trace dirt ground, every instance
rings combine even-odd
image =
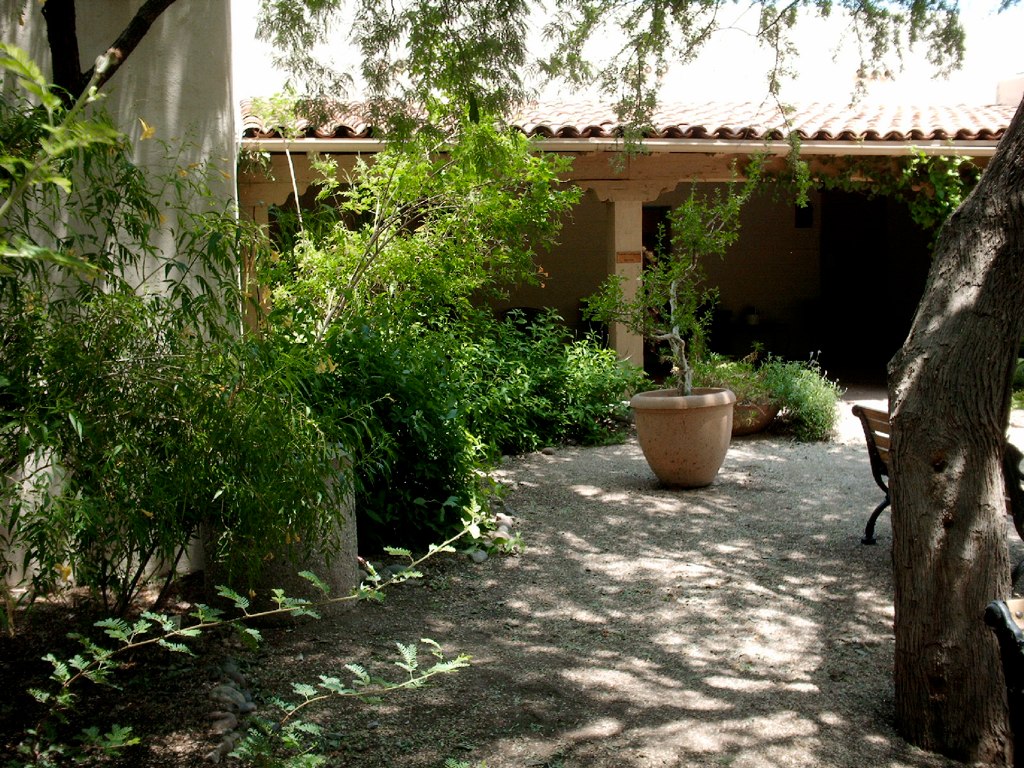
[[[506,460],[496,476],[508,489],[506,504],[526,547],[520,554],[474,562],[464,556],[445,556],[426,565],[424,580],[400,585],[380,605],[363,603],[333,618],[266,628],[263,648],[250,654],[222,635],[205,638],[195,659],[152,654],[137,661],[150,665],[150,687],[128,674],[123,695],[86,702],[100,724],[133,724],[148,736],[121,761],[130,766],[201,766],[218,741],[210,732],[211,691],[223,675],[225,658],[235,659],[260,713],[271,696],[289,696],[289,682],[316,682],[321,673],[349,679],[343,665],[360,663],[376,674],[397,676],[395,645],[432,637],[448,655],[470,654],[472,664],[421,689],[397,694],[380,703],[336,702],[312,711],[329,736],[322,748],[332,766],[436,768],[451,759],[474,768],[652,768],[656,766],[834,766],[937,767],[957,764],[909,747],[893,729],[891,535],[887,514],[878,522],[878,546],[860,544],[864,523],[881,495],[872,481],[859,425],[848,412],[852,401],[882,403],[878,391],[851,390],[844,405],[840,432],[832,444],[799,444],[770,434],[734,440],[721,475],[710,488],[684,492],[659,489],[635,442],[603,448],[561,448]],[[43,648],[30,626],[20,639],[0,642],[0,683],[5,689],[1,746],[16,743],[31,711],[21,691]]]

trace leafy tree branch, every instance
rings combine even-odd
[[[68,106],[85,93],[89,87],[102,88],[117,72],[126,60],[141,42],[156,21],[177,0],[145,0],[129,23],[108,48],[98,56],[92,68],[81,72],[79,64],[80,57],[77,28],[76,0],[47,0],[41,7],[41,12],[47,23],[48,41],[53,65],[54,83],[64,94]]]

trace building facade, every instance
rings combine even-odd
[[[756,104],[702,104],[666,106],[655,116],[654,129],[644,140],[645,154],[624,156],[619,122],[608,111],[589,103],[532,107],[515,118],[514,125],[534,139],[539,150],[571,156],[573,164],[566,181],[580,186],[583,198],[563,226],[559,247],[541,257],[543,286],[520,286],[497,311],[515,307],[556,309],[572,328],[586,327],[581,304],[611,273],[624,277],[627,289],[641,279],[644,250],[654,250],[659,223],[693,188],[728,183],[754,155],[766,156],[769,169],[782,170],[792,147],[788,136],[799,136],[799,152],[817,174],[834,174],[845,168],[877,166],[918,153],[962,157],[979,166],[986,165],[1015,111],[1014,104],[958,108],[810,105],[791,112]],[[709,281],[719,292],[710,345],[725,354],[744,355],[756,344],[777,355],[795,359],[816,355],[830,371],[851,379],[884,380],[885,364],[904,339],[927,275],[931,235],[913,224],[905,205],[894,200],[846,191],[813,190],[807,207],[798,207],[782,186],[767,182],[743,211],[741,236],[724,260],[705,263]],[[287,140],[243,105],[243,148],[269,153],[275,181],[260,172],[239,174],[239,198],[242,214],[267,224],[273,207],[292,204],[294,194],[283,152],[290,147],[300,197],[313,179],[304,155],[311,151],[333,155],[342,171],[383,147],[368,125],[346,115],[327,125],[308,128],[300,138]],[[657,364],[641,339],[621,328],[610,328],[609,341],[622,357],[654,369]]]

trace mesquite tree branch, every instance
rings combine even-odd
[[[41,11],[47,24],[47,35],[51,53],[54,81],[63,91],[65,103],[70,106],[83,94],[95,75],[97,79],[91,84],[100,89],[110,79],[139,44],[162,13],[177,0],[146,0],[129,23],[108,49],[97,58],[95,65],[83,73],[80,69],[80,55],[76,23],[75,0],[47,0]]]

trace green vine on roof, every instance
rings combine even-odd
[[[936,234],[941,226],[958,207],[978,182],[982,171],[968,156],[931,156],[919,151],[907,160],[893,190],[893,195],[907,204],[913,220],[925,230]]]
[[[871,198],[881,196],[898,200],[907,206],[912,220],[934,240],[943,224],[960,205],[977,183],[983,170],[970,156],[929,155],[919,150],[903,157],[880,158],[838,158],[833,161],[829,173],[812,173],[808,163],[799,158],[800,141],[790,135],[791,150],[787,160],[787,167],[779,178],[792,184],[797,205],[806,205],[810,187],[861,193]]]

